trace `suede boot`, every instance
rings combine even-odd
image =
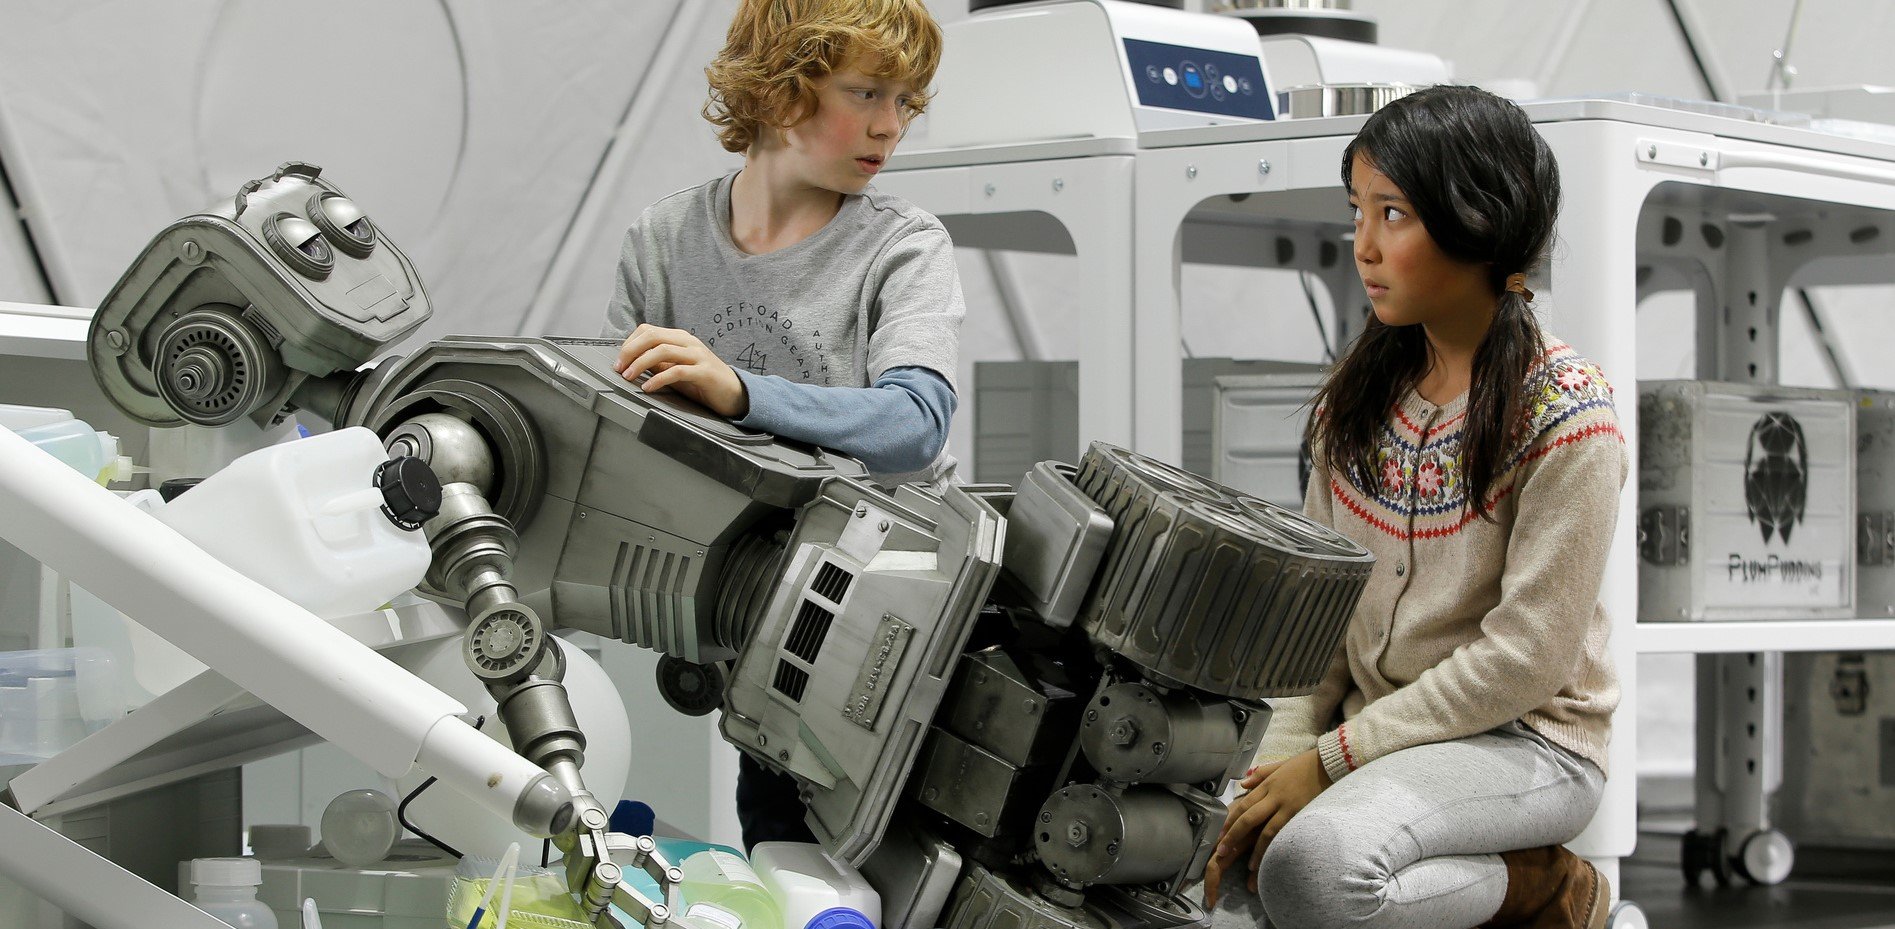
[[[1481,929],[1604,929],[1609,916],[1610,886],[1603,876],[1588,862],[1559,845],[1501,853],[1507,868],[1508,884],[1500,909]]]

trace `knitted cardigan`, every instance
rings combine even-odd
[[[1368,489],[1330,471],[1319,451],[1308,487],[1306,514],[1366,546],[1378,560],[1327,674],[1312,695],[1273,702],[1273,716],[1257,754],[1258,764],[1282,760],[1316,747],[1332,780],[1400,749],[1471,736],[1519,719],[1549,740],[1606,770],[1611,715],[1619,701],[1619,685],[1606,647],[1611,626],[1598,597],[1628,462],[1614,409],[1612,389],[1596,366],[1562,343],[1552,340],[1527,379],[1524,419],[1507,460],[1488,492],[1492,521],[1475,516],[1468,505],[1460,467],[1466,395],[1438,408],[1410,389],[1398,402],[1379,439],[1379,485]]]

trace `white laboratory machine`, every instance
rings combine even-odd
[[[944,54],[936,76],[937,95],[904,144],[904,150],[953,149],[1047,139],[1134,139],[1138,133],[1159,129],[1266,121],[1275,117],[1275,101],[1253,30],[1242,21],[1125,0],[1046,0],[1016,4],[974,3],[971,17],[945,26]]]

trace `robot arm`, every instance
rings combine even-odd
[[[341,426],[361,392],[374,387],[382,372],[355,372],[371,356],[409,334],[431,314],[426,294],[405,255],[382,236],[361,209],[310,165],[288,162],[269,177],[247,183],[230,202],[176,222],[158,235],[107,296],[94,320],[88,346],[95,375],[109,398],[129,415],[151,425],[223,425],[247,417],[266,425],[300,405]],[[607,834],[607,814],[580,777],[585,745],[563,685],[564,661],[536,610],[520,601],[511,577],[518,540],[512,524],[491,506],[495,465],[489,443],[463,420],[435,413],[385,434],[392,456],[411,454],[429,463],[444,484],[442,513],[425,524],[434,556],[430,586],[464,606],[472,620],[464,637],[467,665],[495,698],[520,756],[549,773],[572,799],[571,824],[554,838],[567,854],[569,877],[597,919],[616,895],[632,913],[656,925],[668,920],[667,907],[620,886],[614,851],[668,888],[682,877],[649,843]]]
[[[535,610],[523,603],[511,579],[519,540],[511,524],[493,511],[487,496],[493,491],[496,470],[492,447],[469,422],[443,413],[423,414],[396,427],[385,439],[391,455],[416,457],[429,464],[443,483],[441,512],[425,525],[433,555],[430,582],[463,603],[470,621],[463,638],[465,662],[494,698],[517,753],[549,772],[571,794],[575,814],[572,828],[554,838],[565,854],[569,882],[594,921],[600,920],[613,900],[646,925],[657,927],[670,919],[667,907],[622,884],[619,859],[647,871],[665,892],[683,877],[657,850],[649,837],[631,837],[608,833],[608,814],[580,777],[586,743],[563,683],[565,668],[563,653],[547,643],[548,629]]]
[[[664,652],[660,682],[673,706],[720,710],[724,738],[799,783],[810,828],[830,853],[861,867],[885,899],[885,924],[977,929],[1002,920],[1056,929],[1174,929],[1205,918],[1180,891],[1201,874],[1224,810],[1216,795],[1246,766],[1269,715],[1262,699],[1306,693],[1321,679],[1373,562],[1363,548],[1288,511],[1122,449],[1095,444],[1077,467],[1044,462],[1021,487],[875,488],[858,462],[738,427],[672,395],[639,391],[612,371],[617,342],[589,339],[447,338],[361,375],[353,370],[425,315],[426,296],[392,243],[338,225],[354,252],[339,258],[305,229],[341,195],[306,166],[289,166],[245,192],[250,204],[186,219],[165,230],[106,300],[93,327],[92,360],[109,397],[148,422],[269,420],[295,405],[377,432],[391,451],[429,461],[444,485],[442,511],[426,525],[434,559],[423,592],[467,606],[467,663],[496,699],[519,754],[548,771],[575,799],[575,826],[560,838],[571,884],[601,926],[610,900],[653,926],[679,917],[622,884],[623,866],[644,868],[666,890],[682,876],[641,838],[615,835],[580,775],[585,746],[545,637],[553,627],[580,629]],[[266,388],[230,375],[255,371]]]

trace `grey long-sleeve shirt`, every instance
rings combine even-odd
[[[604,327],[606,337],[622,338],[641,322],[690,331],[740,373],[752,398],[745,424],[823,445],[863,459],[879,484],[946,480],[955,463],[943,450],[951,413],[959,328],[965,309],[950,239],[937,219],[906,201],[871,190],[844,197],[838,213],[822,229],[794,245],[758,256],[738,250],[730,235],[730,189],[734,174],[671,195],[650,206],[627,231]],[[936,453],[918,468],[894,470],[931,446]],[[913,374],[887,376],[900,368],[924,369],[939,385]],[[945,385],[950,403],[939,404],[940,385]],[[916,449],[893,448],[912,439]],[[861,427],[844,433],[839,423]]]
[[[926,367],[898,367],[883,373],[870,388],[824,387],[738,371],[749,395],[750,409],[739,425],[837,450],[858,458],[875,474],[895,474],[922,471],[943,452],[957,398],[945,379]]]

